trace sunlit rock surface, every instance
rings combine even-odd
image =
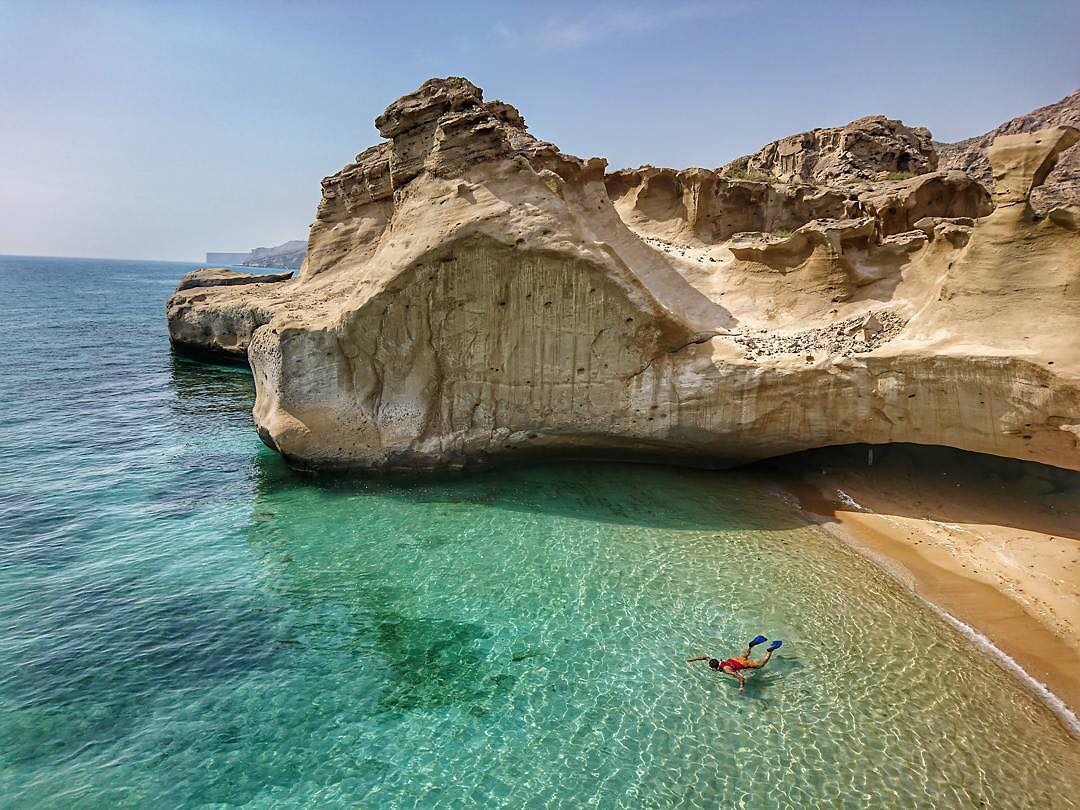
[[[481,91],[463,78],[434,80],[389,106],[376,123],[386,139],[326,181],[300,276],[281,283],[179,290],[169,302],[170,335],[213,352],[246,353],[256,379],[255,423],[262,439],[299,467],[374,471],[432,469],[545,455],[657,459],[718,467],[828,444],[898,442],[940,444],[1080,469],[1080,361],[1075,336],[1080,328],[1080,236],[1068,211],[1038,220],[1024,200],[992,208],[984,189],[964,178],[926,172],[914,181],[870,181],[853,193],[728,180],[712,172],[651,169],[605,176],[605,160],[575,158],[530,135],[518,110],[502,102],[484,102]],[[991,154],[999,189],[1029,191],[1043,173],[1047,138],[1066,146],[1076,131],[1062,128]]]

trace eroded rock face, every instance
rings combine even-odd
[[[647,166],[608,173],[606,180],[608,193],[622,218],[634,232],[689,245],[718,244],[741,232],[793,231],[814,220],[872,216],[882,236],[913,230],[915,222],[926,217],[965,217],[974,219],[988,215],[995,206],[987,189],[960,171],[926,173],[909,179],[859,182],[840,186],[813,186],[730,179],[705,169],[676,170]]]
[[[988,150],[988,157],[991,163],[995,183],[994,198],[998,205],[1027,204],[1033,190],[1044,182],[1054,166],[1059,155],[1077,143],[1079,131],[1071,127],[1057,126],[1035,132],[1001,136],[992,143]]]
[[[1035,219],[1025,206],[1005,205],[980,220],[959,212],[923,213],[909,230],[887,235],[878,213],[852,212],[845,196],[827,216],[802,224],[789,235],[728,235],[744,215],[754,225],[768,192],[707,173],[655,171],[604,177],[605,161],[577,159],[530,135],[514,107],[484,100],[478,88],[463,79],[434,80],[388,108],[377,124],[387,140],[326,181],[301,278],[287,283],[180,290],[169,304],[170,332],[177,340],[235,353],[246,349],[258,390],[254,416],[260,436],[298,466],[322,469],[420,470],[542,455],[651,458],[717,467],[827,444],[900,441],[942,444],[1080,469],[1080,358],[1073,338],[1080,324],[1079,234],[1049,218]],[[619,213],[695,235],[695,245],[642,241]],[[1034,161],[1008,159],[1011,188]],[[746,194],[750,213],[725,196]]]
[[[952,144],[934,143],[940,155],[940,168],[961,170],[989,188],[994,186],[993,173],[987,151],[991,144],[1001,136],[1028,133],[1056,126],[1080,127],[1080,89],[1059,101],[1009,120],[990,132]],[[1037,187],[1031,196],[1031,203],[1037,211],[1044,212],[1063,205],[1080,205],[1080,146],[1074,145],[1061,153],[1054,168],[1041,185]]]
[[[867,213],[877,219],[880,232],[885,235],[898,234],[915,229],[915,223],[926,217],[940,217],[977,219],[988,215],[995,209],[990,193],[979,183],[959,170],[926,174],[898,182],[879,184],[861,192],[858,198]]]
[[[269,302],[275,299],[281,300],[285,297],[280,290],[264,292],[269,287],[280,287],[293,276],[291,272],[276,274],[246,274],[223,268],[201,268],[185,274],[167,304],[167,317],[171,345],[180,352],[211,361],[231,363],[246,363],[248,346],[255,329],[269,322],[271,317]],[[208,295],[208,289],[229,288],[213,296]]]
[[[921,174],[936,170],[938,162],[930,131],[923,127],[909,128],[899,121],[880,116],[866,116],[841,127],[818,129],[790,136],[768,144],[756,153],[736,160],[724,167],[722,174],[764,175],[781,181],[825,185],[846,179],[876,180],[886,173]]]
[[[677,170],[645,166],[638,169],[617,171],[606,175],[608,193],[621,217],[633,230],[688,243],[720,243],[738,232],[793,230],[814,219],[843,218],[854,211],[853,202],[856,196],[839,188],[822,188],[805,185],[784,185],[725,178],[713,171],[702,169]]]

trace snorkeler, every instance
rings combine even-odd
[[[753,647],[768,641],[766,637],[759,635],[750,641],[743,655],[722,660],[708,656],[701,656],[688,659],[688,662],[693,662],[707,660],[711,669],[733,676],[739,681],[739,690],[743,691],[745,684],[745,678],[740,672],[746,669],[756,669],[764,667],[770,660],[774,651],[782,645],[782,641],[775,639],[767,649],[765,657],[759,661],[752,661],[749,656]]]

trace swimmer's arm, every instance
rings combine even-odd
[[[687,662],[694,662],[698,661],[709,660],[709,656],[700,656],[688,659],[687,658]]]

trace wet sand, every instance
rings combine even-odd
[[[893,447],[877,449],[873,469],[867,469],[867,449],[813,451],[784,463],[780,477],[807,517],[890,571],[922,597],[982,635],[1064,703],[1074,715],[1080,715],[1080,491],[1078,474],[1017,462],[1008,462],[942,448]]]

